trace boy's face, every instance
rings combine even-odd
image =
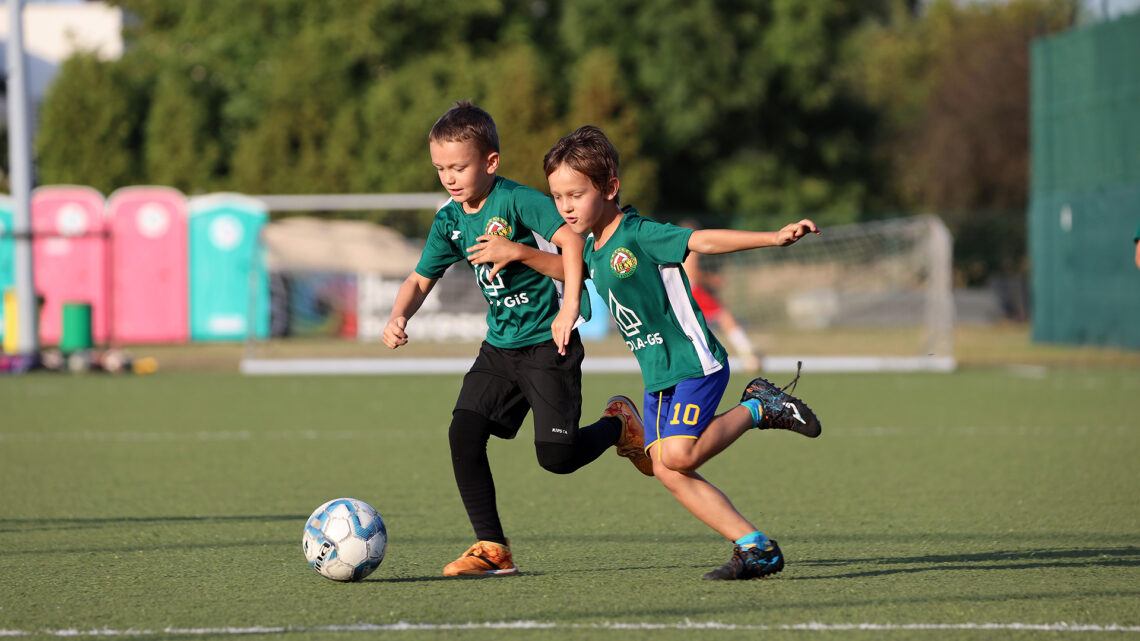
[[[429,147],[432,163],[436,169],[441,183],[455,201],[463,204],[466,210],[475,211],[481,207],[494,181],[499,159],[498,152],[482,153],[476,144],[459,141],[429,141]]]
[[[574,232],[582,234],[595,230],[609,221],[604,215],[607,210],[606,206],[612,198],[612,194],[616,194],[616,178],[611,179],[611,194],[609,198],[600,191],[586,175],[571,168],[564,163],[548,176],[550,191],[559,213]]]

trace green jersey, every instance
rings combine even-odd
[[[551,339],[551,325],[560,308],[563,288],[561,282],[543,275],[521,263],[509,263],[491,281],[489,265],[472,265],[467,259],[466,248],[476,244],[478,236],[494,234],[525,245],[554,253],[560,251],[550,240],[564,222],[550,199],[539,191],[498,176],[479,212],[467,214],[459,202],[449,201],[436,214],[415,272],[432,280],[442,277],[449,266],[460,261],[472,269],[488,305],[486,342],[498,348],[515,348],[536,344]],[[588,319],[588,298],[582,296],[584,313]]]
[[[687,246],[692,230],[643,218],[633,208],[627,208],[616,231],[601,248],[595,247],[596,239],[591,235],[585,240],[584,255],[588,273],[601,297],[605,300],[620,332],[638,360],[647,391],[653,392],[670,387],[685,379],[699,378],[721,370],[727,361],[727,352],[708,329],[704,316],[692,296],[688,280],[681,264],[688,252]]]

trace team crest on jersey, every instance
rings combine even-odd
[[[512,236],[513,230],[510,224],[505,220],[498,217],[489,219],[485,233],[509,238]]]
[[[630,249],[619,247],[611,254],[610,261],[611,270],[616,277],[623,279],[632,275],[637,266],[637,259]]]

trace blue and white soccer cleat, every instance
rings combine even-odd
[[[725,565],[704,575],[703,580],[743,580],[763,578],[776,574],[784,568],[784,557],[775,540],[768,540],[764,547],[755,546],[748,548],[734,547],[733,556]]]
[[[797,375],[790,384],[780,389],[764,378],[754,378],[745,389],[741,398],[741,404],[749,407],[755,419],[755,427],[759,429],[782,429],[796,432],[811,438],[819,437],[821,430],[821,423],[812,410],[801,400],[784,391],[788,387],[793,387],[798,380],[799,374],[797,369]]]

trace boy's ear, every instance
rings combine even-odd
[[[499,164],[500,156],[499,152],[492,151],[486,155],[486,173],[491,174],[496,173]]]
[[[616,176],[611,178],[610,178],[606,185],[606,189],[603,195],[606,200],[612,200],[616,198],[620,188],[620,180]]]

